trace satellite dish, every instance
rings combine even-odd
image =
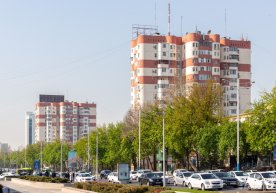
[[[211,30],[208,30],[207,34],[210,34],[211,32]]]

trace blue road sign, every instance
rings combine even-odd
[[[34,164],[34,168],[35,170],[39,170],[40,168],[40,160],[35,160]]]
[[[273,158],[275,162],[276,160],[276,145],[274,145]]]

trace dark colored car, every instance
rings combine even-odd
[[[145,184],[149,186],[152,185],[152,186],[157,185],[163,186],[163,179],[156,174],[152,173],[146,173],[142,174],[139,178],[139,184],[141,185]]]
[[[109,170],[102,170],[100,173],[100,178],[103,179],[107,179],[107,176],[112,172]]]
[[[213,172],[214,176],[215,175],[222,180],[223,180],[224,187],[225,186],[229,186],[238,187],[238,180],[236,178],[232,177],[229,176],[231,175],[227,172]]]

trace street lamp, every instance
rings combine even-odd
[[[88,145],[87,149],[88,153],[87,151],[88,157],[87,155],[88,159],[87,157],[88,161],[88,171],[90,171],[90,144],[89,140],[90,136],[90,129],[88,125],[88,133],[87,138],[88,142],[87,145]]]
[[[96,179],[98,179],[98,129],[97,127],[96,140]]]
[[[141,110],[139,108],[138,117],[139,115],[139,120],[138,127],[139,125],[138,131],[139,129],[138,134],[139,141],[138,156],[138,169],[141,169],[141,116],[140,118],[141,114]]]
[[[163,139],[163,187],[166,187],[165,176],[165,170],[166,172],[165,163],[165,127],[164,116],[165,112],[163,110],[162,115],[162,121],[163,133],[162,131]]]
[[[61,149],[60,162],[60,171],[62,175],[62,166],[63,168],[62,163],[62,141],[61,143]]]
[[[240,169],[240,146],[239,142],[240,138],[239,132],[240,128],[240,120],[239,122],[240,118],[240,84],[239,75],[238,73],[237,82],[237,111],[236,109],[237,117],[237,156],[236,171],[239,171]],[[252,82],[244,83],[247,84],[255,83],[253,80]]]

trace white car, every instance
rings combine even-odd
[[[188,178],[187,183],[189,189],[196,188],[203,190],[210,189],[217,189],[221,190],[223,187],[223,181],[214,175],[215,174],[209,173],[194,173]]]
[[[174,178],[174,186],[181,185],[185,187],[186,185],[187,187],[187,183],[186,183],[188,179],[193,173],[191,172],[179,172],[179,174],[178,172]]]
[[[130,171],[130,180],[138,180],[138,178],[137,171]]]
[[[245,186],[248,176],[248,174],[242,171],[232,171],[230,172],[229,173],[230,177],[233,177],[237,179],[238,181],[238,186]]]
[[[108,182],[116,183],[120,183],[118,179],[118,172],[111,172],[107,177]]]
[[[173,176],[174,177],[175,177],[177,173],[188,172],[186,169],[176,169],[175,171],[174,169]]]
[[[250,174],[247,180],[246,185],[249,190],[254,189],[265,190],[272,189],[276,189],[276,176],[274,173],[270,172],[255,172]]]
[[[173,176],[171,176],[165,175],[165,183],[168,184],[173,184],[174,183],[174,179]],[[163,172],[151,172],[153,173],[157,175],[157,176],[162,178],[163,180]]]
[[[4,180],[5,177],[11,177],[18,176],[20,175],[13,173],[9,172],[5,172],[0,175],[0,180]]]
[[[76,173],[75,181],[78,182],[89,182],[94,181],[96,180],[95,176],[93,176],[88,173]]]

